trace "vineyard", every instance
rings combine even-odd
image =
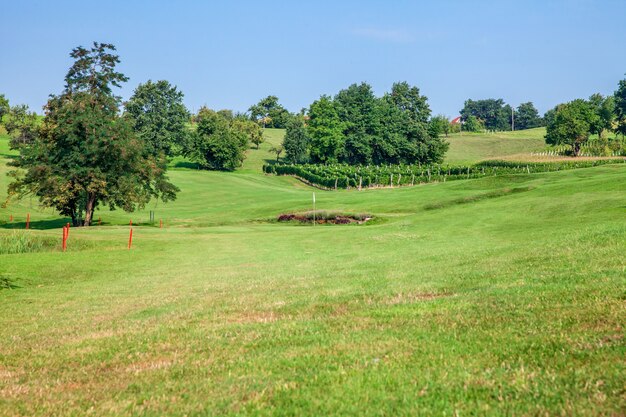
[[[605,160],[544,162],[523,163],[510,161],[494,160],[484,161],[474,165],[460,166],[439,165],[380,165],[356,166],[344,164],[331,164],[327,165],[309,164],[294,165],[280,164],[264,165],[263,170],[266,174],[285,175],[293,176],[308,184],[325,189],[337,189],[390,187],[409,186],[428,183],[502,175],[525,174],[565,170],[590,167],[613,163],[626,163],[626,159],[603,159]]]

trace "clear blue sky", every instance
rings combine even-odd
[[[406,80],[427,95],[433,112],[455,117],[467,98],[501,98],[513,105],[532,100],[542,113],[558,103],[595,93],[611,94],[626,71],[626,0],[512,1],[258,1],[57,1],[0,0],[0,90],[15,104],[24,102],[39,113],[49,94],[62,91],[63,78],[71,62],[68,55],[73,47],[97,41],[116,44],[122,62],[119,69],[131,79],[120,93],[126,99],[140,82],[165,78],[185,92],[185,102],[192,111],[203,105],[243,111],[263,97],[273,93],[290,111],[298,111],[323,94],[333,94],[355,82],[367,81],[379,95],[389,90],[393,81]]]

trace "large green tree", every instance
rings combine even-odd
[[[293,116],[287,123],[285,136],[283,140],[282,146],[285,152],[285,158],[288,162],[295,163],[303,163],[308,161],[308,155],[309,139],[306,132],[302,116]]]
[[[190,115],[183,103],[183,93],[164,79],[156,82],[149,81],[138,86],[129,100],[125,105],[126,115],[132,120],[134,129],[140,139],[144,141],[148,151],[156,157],[163,155],[170,157],[180,153],[189,133],[187,127]]]
[[[516,130],[521,130],[533,128],[538,127],[542,125],[542,120],[537,110],[532,102],[527,102],[519,105],[515,111],[514,126]]]
[[[23,146],[29,145],[33,143],[37,136],[39,125],[40,125],[38,117],[36,113],[29,111],[28,105],[18,105],[10,107],[9,111],[4,118],[4,126],[10,136],[10,147],[13,149],[18,149]]]
[[[20,155],[12,164],[18,168],[10,173],[14,180],[9,186],[9,196],[35,194],[44,207],[53,207],[63,215],[71,216],[74,226],[90,226],[95,208],[102,203],[112,209],[119,207],[127,211],[145,206],[153,196],[167,201],[175,198],[178,189],[168,181],[165,175],[165,164],[145,153],[144,142],[137,138],[130,123],[120,116],[121,99],[113,93],[113,88],[120,87],[128,78],[116,70],[119,59],[112,44],[94,43],[91,48],[77,47],[70,54],[74,61],[65,78],[65,88],[61,94],[52,96],[45,107],[45,118],[36,138],[32,143],[19,147]]]
[[[343,124],[339,117],[336,107],[333,102],[331,97],[327,96],[323,96],[311,104],[308,114],[308,120],[306,129],[310,142],[310,156],[313,163],[328,163],[337,162],[341,156],[344,144]]]
[[[186,155],[206,169],[232,171],[241,166],[244,160],[249,138],[245,131],[237,124],[214,111],[207,108],[201,108],[196,118],[197,124],[189,147],[186,151]]]
[[[621,133],[624,138],[626,135],[626,79],[624,79],[619,81],[618,88],[614,94],[614,107],[616,123],[615,132],[617,133]]]
[[[567,145],[571,146],[573,156],[578,156],[581,146],[588,141],[590,135],[591,123],[595,116],[593,107],[586,101],[582,99],[577,99],[570,102],[557,106],[553,121],[547,127],[547,132],[545,138],[547,143],[553,145]]]
[[[474,116],[483,123],[485,128],[492,131],[496,131],[511,130],[511,107],[505,104],[502,99],[495,99],[473,100],[469,99],[464,103],[464,107],[460,112],[463,121],[465,122],[469,116]]]

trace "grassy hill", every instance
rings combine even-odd
[[[68,253],[45,245],[38,252],[0,255],[0,415],[382,415],[618,415],[623,411],[624,341],[624,262],[626,189],[624,164],[550,173],[494,177],[395,189],[335,192],[315,190],[318,208],[372,213],[377,219],[366,225],[312,226],[275,223],[277,214],[310,209],[312,189],[292,178],[265,176],[258,171],[282,132],[268,130],[269,142],[251,150],[243,169],[231,174],[175,168],[169,174],[182,191],[176,203],[150,205],[168,227],[135,226],[133,250],[127,250],[128,220],[146,222],[148,213],[98,212],[107,226],[71,230]],[[61,239],[60,220],[53,212],[37,210],[35,201],[24,200],[0,209],[0,221],[16,215],[15,223],[0,224],[0,244],[8,246],[16,239]],[[481,158],[491,149],[472,150],[477,137],[452,137],[451,158]],[[18,232],[26,212],[30,212],[37,230]],[[0,163],[0,198],[6,199],[6,166]],[[0,139],[0,157],[7,158],[6,139]]]

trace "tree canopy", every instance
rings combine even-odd
[[[430,110],[426,97],[420,94],[419,89],[404,82],[393,84],[391,91],[382,97],[376,97],[370,85],[365,83],[353,84],[340,92],[333,98],[324,95],[309,106],[306,134],[309,139],[309,154],[311,161],[321,163],[340,162],[352,164],[367,164],[431,162],[441,162],[448,145],[438,137],[429,133]]]
[[[616,123],[616,127],[615,129],[616,133],[620,133],[624,136],[626,136],[626,79],[624,79],[619,81],[618,88],[614,94],[614,107]]]
[[[590,103],[582,99],[577,99],[570,102],[557,106],[555,113],[554,118],[547,127],[547,132],[545,138],[547,143],[553,145],[570,145],[574,156],[578,156],[581,145],[588,141],[590,134],[591,122],[594,118],[594,110]]]
[[[10,172],[14,180],[9,186],[9,196],[35,194],[44,207],[53,207],[63,215],[70,216],[75,226],[90,226],[95,208],[102,203],[112,209],[119,207],[127,211],[145,206],[153,196],[166,201],[174,199],[178,189],[168,181],[165,175],[166,164],[145,153],[145,144],[135,134],[130,123],[119,114],[121,99],[113,94],[113,87],[120,87],[128,78],[115,69],[120,60],[114,53],[115,47],[110,44],[94,42],[91,48],[77,47],[70,54],[74,61],[65,78],[65,88],[61,94],[51,96],[45,108],[44,120],[33,142],[19,147],[20,155],[12,164],[19,169]]]
[[[248,111],[249,111],[251,120],[255,121],[264,127],[275,128],[285,128],[290,117],[290,113],[279,103],[278,97],[271,95],[262,99],[256,104],[251,106]]]
[[[532,102],[527,102],[519,105],[515,111],[515,115],[514,124],[515,130],[521,130],[539,127],[542,126],[543,121],[539,114],[538,110],[537,110]]]
[[[187,125],[190,115],[183,103],[184,94],[165,80],[155,82],[149,81],[138,86],[125,106],[126,115],[132,120],[134,129],[140,139],[144,141],[147,150],[157,158],[161,153],[169,157],[180,153],[188,135]]]
[[[466,122],[469,116],[473,116],[480,120],[487,130],[496,131],[511,130],[511,107],[504,103],[503,99],[493,99],[473,100],[469,99],[464,103],[464,107],[460,112],[463,122]]]

